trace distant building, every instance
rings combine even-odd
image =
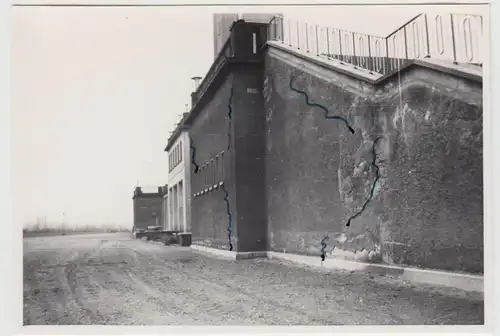
[[[165,149],[168,156],[168,193],[167,210],[168,216],[167,225],[164,229],[171,230],[175,230],[183,232],[189,232],[190,228],[190,203],[191,199],[190,194],[190,141],[187,128],[183,126],[184,117],[188,114],[184,114],[183,118],[168,141],[167,147]]]
[[[229,37],[230,35],[230,29],[233,23],[241,18],[247,22],[258,23],[269,23],[271,19],[275,16],[279,16],[282,14],[272,13],[217,13],[213,14],[214,36],[214,58],[216,58],[222,47]]]
[[[133,197],[134,219],[133,230],[142,229],[148,229],[148,227],[162,226],[164,222],[163,218],[162,201],[165,190],[163,186],[158,186],[156,191],[145,191],[140,187],[135,188]]]

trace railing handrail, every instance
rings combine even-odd
[[[384,75],[400,68],[402,63],[392,59],[399,59],[404,63],[421,58],[444,58],[457,63],[482,64],[482,51],[483,15],[463,13],[436,13],[434,20],[430,23],[429,19],[433,15],[428,13],[418,13],[385,37],[326,26],[319,24],[313,24],[301,19],[286,19],[282,16],[275,16],[270,20],[268,35],[270,40],[276,40],[305,52],[336,59],[342,62],[349,63],[356,67],[363,68],[371,72],[377,72]]]
[[[356,34],[360,34],[372,37],[383,39],[385,38],[384,36],[376,35],[365,33],[359,32],[343,29],[331,27],[328,27],[324,26],[324,28],[329,29],[333,29],[349,33]],[[279,18],[283,19],[284,18],[279,16],[275,16],[270,20],[269,24],[271,24],[274,20],[275,18]],[[295,20],[298,22],[304,23],[308,23],[305,21],[299,20]],[[322,25],[317,25],[320,26]]]
[[[385,39],[387,39],[391,37],[391,36],[395,34],[403,28],[411,23],[418,18],[424,14],[425,13],[421,13],[413,17],[405,23],[395,30],[385,37]]]

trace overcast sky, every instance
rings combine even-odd
[[[166,183],[168,159],[164,150],[169,133],[190,100],[192,85],[190,78],[197,75],[204,76],[213,61],[213,43],[212,12],[280,12],[289,17],[329,26],[384,36],[421,11],[435,11],[477,13],[485,11],[477,7],[425,8],[415,6],[395,7],[328,7],[237,8],[151,7],[73,7],[17,7],[12,10],[12,138],[14,220],[19,226],[35,221],[37,216],[47,216],[48,222],[60,222],[65,214],[67,225],[116,224],[132,227],[132,193],[135,185],[161,185]]]

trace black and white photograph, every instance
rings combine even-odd
[[[136,5],[15,5],[10,8],[11,56],[11,173],[13,220],[22,238],[22,291],[22,327],[44,326],[485,326],[486,273],[493,269],[485,255],[486,240],[484,150],[485,136],[483,78],[486,84],[490,49],[490,6],[482,4],[351,4],[347,2],[330,5]]]

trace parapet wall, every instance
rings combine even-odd
[[[266,56],[263,94],[266,118],[266,186],[268,238],[270,251],[317,255],[325,251],[327,255],[428,268],[479,273],[483,272],[482,83],[474,80],[415,64],[377,84],[324,68],[269,47]],[[325,118],[325,110],[314,103],[328,109],[328,116],[342,116],[356,133],[351,133],[343,120]]]

